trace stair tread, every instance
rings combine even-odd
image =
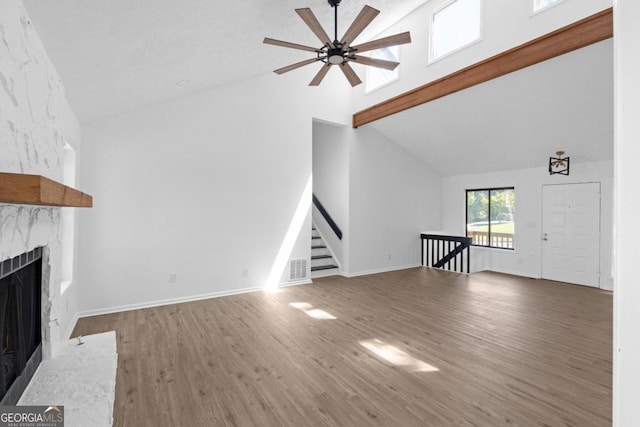
[[[325,270],[330,269],[336,269],[339,267],[336,265],[323,265],[321,266],[317,266],[311,267],[311,271]]]
[[[320,259],[332,258],[332,255],[314,255],[316,256],[311,256],[312,261],[313,260]]]
[[[324,249],[327,247],[323,245],[313,245],[312,244],[311,249]]]
[[[321,239],[321,237],[319,236],[312,236],[312,239]]]

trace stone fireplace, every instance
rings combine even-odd
[[[66,101],[63,84],[48,56],[21,0],[2,0],[0,7],[0,115],[0,172],[4,173],[37,175],[62,183],[65,176],[65,144],[69,144],[79,153],[82,138],[80,125]],[[15,326],[18,310],[3,308],[0,313],[4,337],[0,337],[3,352],[1,368],[3,388],[9,388],[17,382],[24,381],[18,372],[28,370],[34,339],[41,337],[40,351],[44,362],[51,358],[67,339],[75,322],[77,310],[77,283],[62,292],[62,254],[61,209],[55,204],[42,204],[26,201],[0,203],[0,275],[5,278],[14,271],[14,263],[40,255],[40,267],[33,267],[41,273],[40,298],[36,296],[27,310],[24,306],[24,290],[19,298],[16,286],[24,278],[3,280],[3,304],[18,300],[23,312],[38,309],[40,325],[22,326],[22,332]],[[15,350],[17,340],[26,345],[25,349]]]
[[[34,373],[42,358],[42,336],[41,332],[42,316],[41,302],[42,296],[42,248],[38,248],[0,263],[0,405],[15,405]]]
[[[66,142],[79,152],[81,137],[80,126],[65,98],[64,88],[21,1],[17,0],[1,1],[0,33],[0,99],[0,172],[7,173],[39,175],[61,183],[64,179],[64,148]],[[74,324],[77,311],[77,284],[69,288],[63,296],[61,291],[62,263],[61,208],[26,202],[14,204],[0,202],[0,265],[2,278],[6,276],[16,259],[21,260],[38,251],[41,258],[41,296],[39,302],[40,325],[34,329],[40,331],[42,359],[46,361],[67,338]],[[12,370],[11,365],[27,367],[28,360],[22,361],[12,354],[4,354],[1,372]],[[3,349],[10,353],[16,340],[15,331],[2,340]],[[3,309],[0,313],[6,327],[15,323],[15,311],[11,313]],[[7,299],[16,299],[15,283],[4,292]],[[2,381],[7,385],[14,374],[9,372]]]

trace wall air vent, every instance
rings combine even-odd
[[[294,280],[303,279],[307,278],[307,259],[290,259],[290,280]]]

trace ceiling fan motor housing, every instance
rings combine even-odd
[[[327,50],[327,59],[329,63],[334,64],[334,65],[343,63],[345,60],[345,51],[340,47],[336,46],[336,48],[335,49],[329,48]]]
[[[332,6],[330,7],[335,7],[339,5],[341,1],[342,0],[328,0],[328,3]]]

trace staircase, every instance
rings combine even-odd
[[[339,267],[335,261],[329,249],[314,226],[312,230],[311,257],[311,277],[314,278],[328,276],[337,274],[339,271]]]

